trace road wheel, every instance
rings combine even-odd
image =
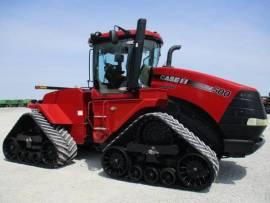
[[[146,183],[151,184],[156,184],[158,182],[159,178],[159,173],[158,169],[157,169],[153,167],[147,167],[144,172],[144,179]]]
[[[170,186],[175,184],[177,178],[176,177],[176,170],[173,168],[165,168],[161,170],[160,177],[162,183],[166,186]]]
[[[142,167],[138,165],[135,165],[131,167],[129,171],[129,177],[131,181],[136,182],[140,181],[141,180],[143,176],[143,172]]]

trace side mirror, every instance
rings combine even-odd
[[[117,44],[118,42],[118,38],[117,34],[115,30],[111,30],[109,33],[111,42],[114,44]]]

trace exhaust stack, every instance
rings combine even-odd
[[[166,66],[168,67],[171,67],[172,59],[172,55],[175,50],[177,50],[181,49],[181,45],[176,45],[172,46],[168,51],[167,58]]]
[[[135,38],[131,62],[129,63],[128,70],[128,82],[127,80],[128,86],[128,90],[131,91],[135,91],[139,88],[138,83],[138,78],[139,76],[141,63],[143,50],[144,44],[145,33],[146,25],[146,19],[139,19],[137,23],[136,37]]]

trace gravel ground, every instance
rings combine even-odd
[[[113,202],[117,203],[122,202],[221,202],[270,202],[270,186],[269,182],[270,178],[270,143],[266,142],[264,146],[254,154],[245,158],[233,159],[225,159],[221,161],[219,175],[215,182],[209,190],[201,192],[192,192],[175,189],[170,189],[157,186],[151,186],[140,183],[131,183],[112,179],[106,176],[101,168],[100,161],[100,154],[91,150],[82,150],[73,163],[63,168],[57,169],[46,169],[13,163],[6,161],[2,152],[0,154],[0,202],[77,202]],[[21,114],[29,110],[25,108],[0,108],[0,141],[1,147],[4,138]],[[270,135],[270,129],[268,128],[265,133],[266,137]]]

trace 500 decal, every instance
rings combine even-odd
[[[195,82],[189,79],[185,78],[178,77],[165,75],[160,75],[159,79],[165,81],[180,84],[192,86],[192,87],[206,91],[214,93],[220,96],[227,97],[228,97],[231,95],[231,91],[229,90],[224,89],[219,87],[214,87],[203,83],[197,82]]]
[[[196,88],[199,89],[210,92],[215,93],[220,96],[227,97],[229,97],[231,95],[231,91],[230,90],[226,90],[222,88],[218,87],[209,86],[209,85],[203,83],[190,81],[189,83],[191,86]]]
[[[223,89],[224,88],[214,87],[214,92],[219,95],[222,96],[227,97],[231,95],[231,91]]]

